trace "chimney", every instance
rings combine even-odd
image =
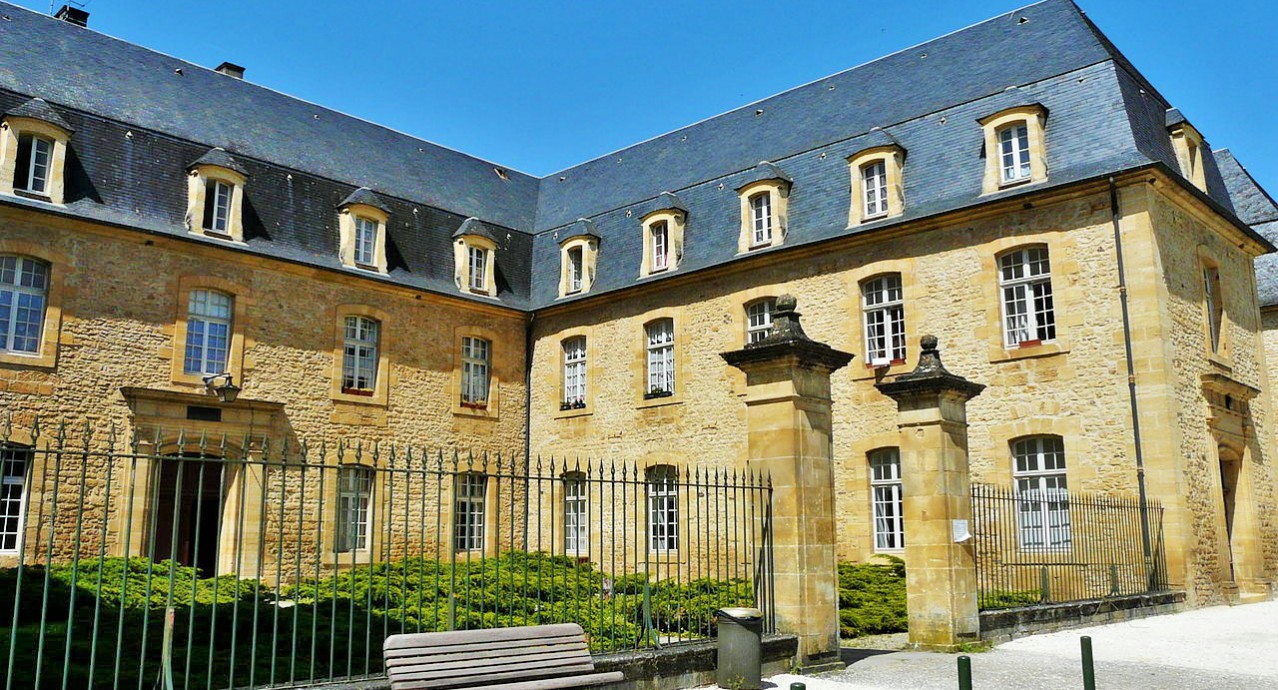
[[[224,62],[214,69],[216,72],[238,79],[243,79],[245,68],[230,62]]]
[[[82,27],[87,27],[89,13],[83,9],[71,7],[70,5],[64,5],[55,13],[55,18]]]

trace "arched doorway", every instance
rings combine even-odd
[[[171,558],[180,565],[197,568],[203,578],[217,574],[223,511],[227,490],[224,480],[224,467],[222,459],[190,454],[161,459],[156,470],[156,493],[153,532],[154,536],[152,558],[157,561]]]

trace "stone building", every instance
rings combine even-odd
[[[7,4],[0,54],[0,401],[21,427],[37,418],[140,431],[158,453],[183,454],[201,433],[243,440],[219,451],[249,458],[258,444],[381,441],[543,455],[627,458],[644,469],[744,467],[748,451],[745,376],[719,357],[765,336],[779,295],[796,294],[808,335],[856,357],[831,378],[838,553],[849,560],[902,551],[904,536],[896,404],[875,385],[915,368],[920,335],[936,334],[950,370],[987,387],[966,408],[972,480],[1051,497],[1066,490],[1136,497],[1141,487],[1163,503],[1168,582],[1199,604],[1270,596],[1278,566],[1268,345],[1278,348],[1278,272],[1265,256],[1278,229],[1278,208],[1228,150],[1215,150],[1069,0],[1047,0],[543,178],[531,176],[256,86],[230,62],[212,70],[96,33],[76,9],[51,18]],[[34,468],[19,430],[5,452],[5,510],[20,515]],[[1044,502],[1033,537],[1049,550],[1068,540],[1069,514]],[[5,521],[10,555],[20,519]]]

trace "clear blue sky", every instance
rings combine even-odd
[[[544,175],[1028,4],[1017,0],[920,0],[812,2],[801,0],[672,2],[560,1],[461,2],[390,0],[379,2],[220,0],[216,2],[89,0],[91,28],[212,68],[225,59],[246,66],[248,80],[530,173]],[[1213,147],[1229,147],[1270,192],[1278,195],[1278,131],[1273,120],[1278,101],[1278,3],[1262,0],[1080,0],[1079,4],[1158,89],[1200,129]],[[30,8],[48,12],[48,2],[22,0]]]

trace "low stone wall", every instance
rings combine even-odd
[[[1152,594],[1136,595],[986,611],[980,612],[980,634],[983,641],[998,644],[1029,635],[1172,613],[1184,609],[1185,591],[1175,591]]]

